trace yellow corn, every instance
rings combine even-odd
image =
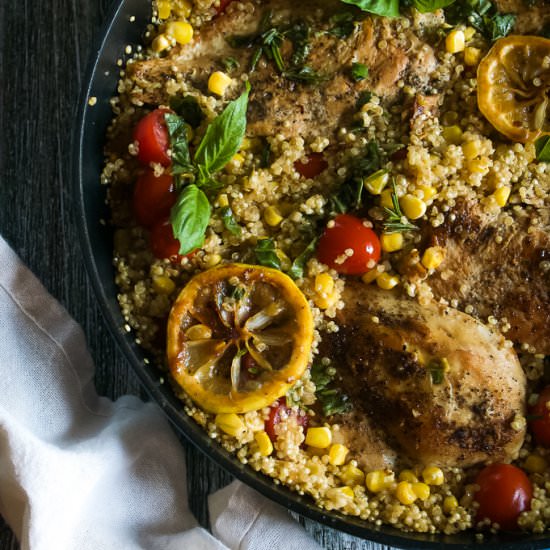
[[[376,282],[379,288],[386,290],[390,290],[399,284],[399,277],[395,275],[390,275],[389,273],[383,272],[376,278]]]
[[[202,324],[198,324],[192,326],[186,330],[185,335],[188,340],[195,340],[210,339],[212,336],[212,330],[206,325]]]
[[[190,43],[193,37],[194,32],[192,26],[188,22],[182,21],[173,21],[168,24],[166,28],[166,33],[174,38],[178,44],[184,45]]]
[[[274,227],[278,226],[282,221],[283,217],[277,207],[273,206],[268,206],[264,211],[264,218],[266,222],[269,226]]]
[[[331,275],[325,272],[326,273],[320,273],[316,275],[314,284],[315,292],[320,295],[328,295],[333,293],[335,286],[335,282]]]
[[[380,492],[388,488],[394,481],[394,476],[393,472],[386,471],[382,470],[376,470],[368,473],[365,480],[366,486],[368,490],[374,493]]]
[[[401,198],[399,202],[405,216],[410,219],[413,220],[417,219],[421,217],[425,214],[427,207],[426,203],[421,199],[410,194],[406,194]]]
[[[427,466],[422,472],[422,477],[425,483],[429,485],[442,485],[444,482],[444,475],[442,470],[438,467],[432,466]]]
[[[456,498],[452,495],[445,497],[444,501],[443,502],[443,510],[445,513],[449,513],[455,510],[458,506],[458,502]]]
[[[475,32],[475,28],[471,27],[466,27],[468,28],[465,28],[463,32],[464,32],[465,41],[467,42],[471,40],[474,36],[476,31]]]
[[[259,431],[254,433],[254,437],[259,451],[262,456],[269,456],[273,451],[273,445],[268,435],[265,431]]]
[[[440,266],[443,261],[445,257],[445,248],[438,246],[434,246],[428,248],[425,250],[421,260],[422,265],[427,269],[435,269]]]
[[[361,279],[365,284],[369,284],[375,281],[380,274],[380,272],[375,268],[373,268],[362,275]]]
[[[242,434],[245,429],[244,424],[242,420],[237,414],[233,413],[221,413],[216,415],[215,420],[215,424],[225,433],[234,437],[237,437]]]
[[[491,163],[490,159],[484,155],[483,157],[469,161],[468,167],[471,172],[482,174],[484,175],[488,173]]]
[[[464,53],[464,63],[468,66],[477,66],[481,58],[481,50],[477,48],[469,46],[465,48]]]
[[[493,193],[493,196],[498,206],[503,207],[507,204],[509,198],[511,193],[511,187],[507,186],[497,188]]]
[[[220,208],[228,207],[229,206],[229,202],[227,194],[223,193],[220,193],[217,198],[217,203]]]
[[[349,450],[345,445],[339,444],[334,444],[330,446],[329,455],[329,463],[335,466],[339,466],[344,464]]]
[[[465,47],[465,36],[463,30],[453,30],[447,35],[445,43],[447,52],[453,54],[463,51]]]
[[[442,130],[442,135],[446,142],[450,144],[457,145],[461,143],[463,133],[461,128],[457,125],[453,125],[451,126],[445,126]]]
[[[220,254],[214,253],[212,254],[207,254],[204,259],[206,266],[209,268],[213,267],[217,265],[221,262],[222,258]]]
[[[412,483],[412,490],[416,497],[423,501],[427,499],[430,495],[430,488],[427,484],[420,482],[415,482],[417,483]]]
[[[159,53],[169,48],[170,46],[170,42],[168,38],[165,34],[158,34],[153,40],[151,45],[153,52]]]
[[[411,483],[407,481],[402,481],[397,484],[396,490],[396,496],[399,501],[400,502],[405,505],[409,505],[413,503],[417,498],[417,496],[413,490],[413,487]]]
[[[228,75],[221,71],[216,71],[210,75],[208,82],[208,89],[210,92],[220,96],[224,95],[226,90],[233,80]]]
[[[330,428],[324,426],[322,427],[313,427],[308,429],[306,435],[305,444],[312,447],[323,449],[329,447],[332,441],[332,434]]]
[[[158,17],[161,19],[167,19],[171,14],[171,6],[170,2],[166,1],[161,1],[157,2],[157,7]]]
[[[176,286],[174,282],[169,277],[163,276],[154,276],[153,279],[153,287],[155,291],[159,294],[169,295],[175,290]]]
[[[340,479],[349,486],[360,485],[364,483],[365,479],[365,475],[363,471],[353,464],[349,463],[342,468],[340,475]]]
[[[392,209],[393,207],[392,195],[393,193],[391,189],[386,189],[381,192],[380,197],[380,206]]]
[[[392,252],[400,250],[403,246],[404,242],[403,233],[382,233],[380,240],[382,249],[386,252]]]
[[[188,0],[180,0],[178,3],[178,14],[183,17],[186,18],[190,16],[192,9],[192,5],[190,1]]]
[[[420,184],[422,185],[417,185],[418,190],[421,191],[422,195],[422,199],[426,202],[433,198],[437,193],[437,189],[431,186]]]
[[[352,488],[348,486],[338,488],[338,489],[342,494],[348,497],[352,498],[355,496]]]
[[[479,140],[474,140],[466,142],[462,145],[462,149],[464,156],[467,160],[472,160],[478,156],[481,152],[481,144]]]
[[[548,468],[548,463],[545,458],[534,454],[530,454],[526,459],[524,464],[524,468],[530,473],[535,473],[542,474],[546,472]]]
[[[417,477],[412,470],[403,470],[399,475],[399,481],[407,481],[411,483],[415,483],[419,481]]]
[[[382,191],[389,181],[390,180],[390,176],[387,170],[381,169],[383,170],[379,170],[368,177],[363,182],[365,187],[371,194],[376,195],[380,195]]]

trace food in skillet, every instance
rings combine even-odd
[[[305,2],[236,0],[221,4],[158,1],[146,48],[127,63],[113,105],[116,116],[109,131],[105,172],[115,229],[115,261],[121,308],[138,341],[165,372],[186,411],[240,461],[315,499],[319,506],[414,531],[454,533],[468,528],[542,531],[548,528],[550,420],[547,356],[550,352],[549,136],[550,39],[543,37],[550,12],[545,4],[415,0],[409,5],[348,1]]]

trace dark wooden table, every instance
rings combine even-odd
[[[138,381],[108,332],[95,300],[84,269],[73,217],[74,212],[70,166],[73,127],[79,92],[94,34],[98,29],[112,0],[51,0],[47,2],[23,0],[14,2],[0,1],[0,232],[48,289],[83,327],[97,368],[96,383],[99,393],[114,398],[126,393],[143,394]],[[208,527],[207,494],[227,484],[232,478],[183,439],[187,457],[190,504],[200,523]],[[302,520],[310,533],[327,549],[383,549],[378,545],[362,541],[307,520]],[[0,518],[0,549],[15,549],[19,547],[12,533]]]

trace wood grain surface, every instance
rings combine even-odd
[[[70,166],[72,146],[72,132],[81,84],[94,35],[98,30],[112,0],[20,0],[16,2],[0,1],[0,232],[47,288],[83,327],[96,365],[96,383],[99,393],[114,398],[127,393],[143,395],[138,381],[108,332],[87,279],[78,242],[75,225]],[[190,504],[201,525],[208,527],[207,495],[228,483],[232,478],[183,439],[181,444],[186,448]],[[346,549],[380,550],[385,547],[349,536],[301,518],[307,529],[325,548],[337,550]],[[9,528],[0,518],[0,549],[18,549],[19,545]]]

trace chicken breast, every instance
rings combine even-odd
[[[342,377],[342,385],[352,401],[354,411],[372,423],[377,434],[382,430],[388,447],[397,450],[406,461],[443,466],[470,466],[478,463],[511,460],[517,456],[525,435],[522,419],[525,408],[526,380],[515,352],[506,345],[502,336],[469,316],[449,307],[445,307],[433,302],[425,306],[388,291],[383,291],[356,281],[348,281],[343,297],[347,306],[338,314],[339,331],[325,343]],[[363,452],[360,434],[367,429],[353,421],[347,423],[343,417],[349,445],[360,457]],[[391,460],[391,454],[386,453],[386,460]],[[366,451],[369,455],[372,450],[368,445]]]

